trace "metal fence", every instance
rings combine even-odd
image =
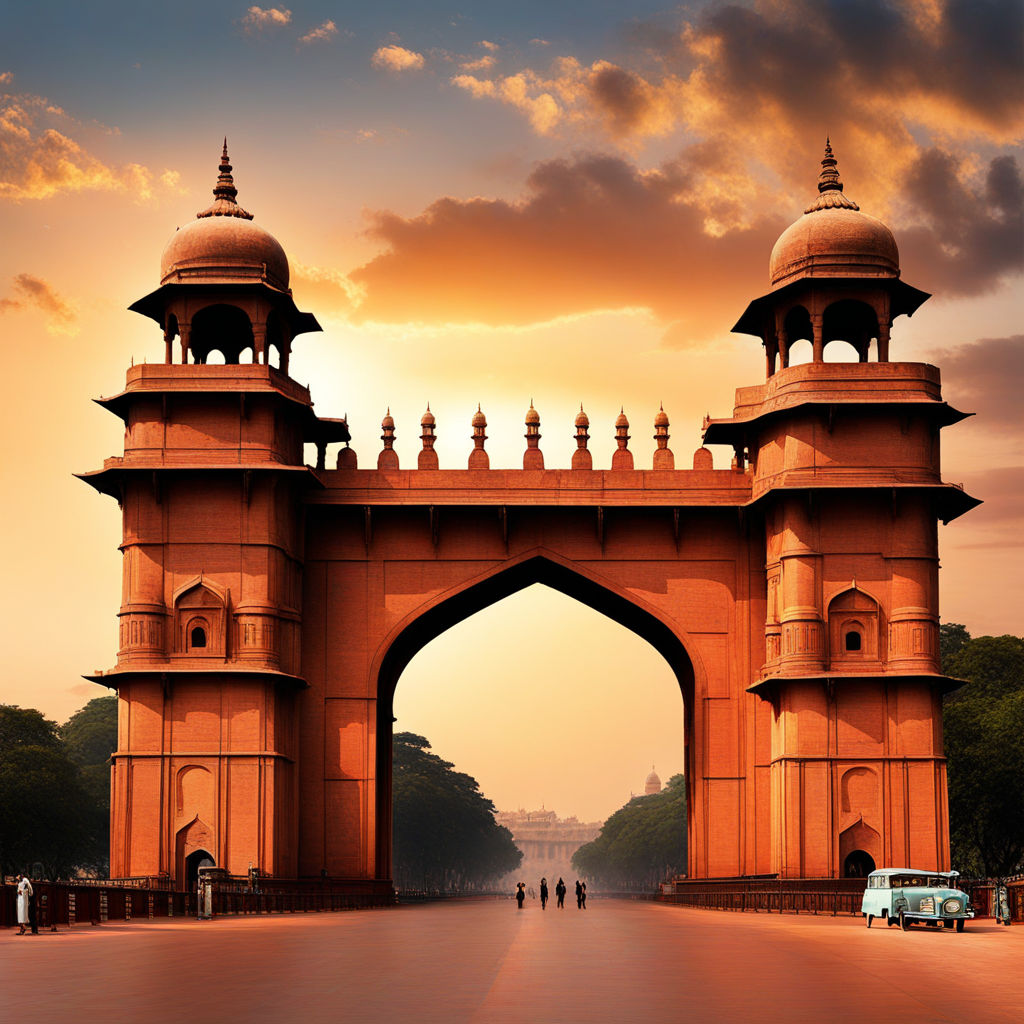
[[[670,904],[709,909],[774,913],[807,913],[817,915],[859,915],[867,879],[811,879],[734,878],[730,879],[677,879],[663,884],[658,900]],[[957,885],[968,895],[978,918],[991,917],[994,880],[971,880],[959,879]],[[1006,881],[1012,921],[1024,921],[1024,875]]]

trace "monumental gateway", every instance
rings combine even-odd
[[[116,667],[91,677],[119,694],[119,735],[112,769],[111,876],[168,876],[185,887],[203,860],[240,875],[251,865],[276,878],[344,879],[371,891],[391,885],[391,701],[404,667],[423,646],[455,623],[533,583],[546,584],[609,616],[653,644],[672,667],[683,696],[689,876],[838,877],[886,863],[949,868],[949,838],[940,695],[952,684],[939,671],[937,528],[978,503],[940,475],[940,430],[965,417],[941,399],[939,370],[927,364],[890,361],[890,328],[929,297],[901,280],[895,237],[845,195],[831,148],[826,148],[815,199],[773,247],[768,293],[751,301],[733,330],[758,339],[767,356],[765,382],[738,389],[732,417],[704,421],[704,445],[725,447],[732,465],[717,470],[707,446],[677,467],[665,410],[654,416],[654,454],[634,452],[625,415],[614,423],[616,445],[610,467],[593,467],[586,413],[576,418],[571,470],[545,469],[538,411],[527,411],[522,469],[490,469],[483,411],[472,416],[473,445],[466,469],[439,468],[433,413],[423,415],[417,467],[400,467],[389,414],[375,465],[358,469],[346,421],[317,414],[309,390],[288,375],[292,344],[320,325],[293,301],[286,252],[239,204],[225,145],[212,204],[173,236],[162,254],[158,288],[130,307],[160,325],[164,362],[132,366],[121,392],[98,401],[125,423],[124,452],[81,478],[119,503],[123,519],[123,591]],[[809,344],[812,361],[791,366],[790,353]],[[849,362],[824,362],[825,348],[850,354]]]

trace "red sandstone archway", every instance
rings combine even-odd
[[[377,681],[377,791],[376,872],[378,878],[391,878],[392,836],[392,744],[393,698],[400,676],[416,654],[442,633],[480,611],[534,584],[543,584],[603,614],[648,642],[664,657],[677,679],[683,699],[684,758],[688,813],[688,848],[692,850],[692,772],[690,739],[693,717],[695,664],[677,631],[654,611],[607,580],[602,580],[550,552],[533,552],[457,589],[442,595],[404,620],[389,636],[373,666]]]

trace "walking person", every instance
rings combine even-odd
[[[542,910],[546,910],[546,904],[549,897],[549,892],[546,877],[541,879],[540,888],[540,895]]]
[[[557,908],[564,909],[564,901],[567,890],[567,888],[562,878],[560,877],[556,885]]]
[[[581,899],[581,908],[586,910],[586,886],[585,882],[580,883],[581,887],[580,897]]]
[[[583,905],[583,890],[581,881],[577,879],[575,889],[578,909],[582,909]]]
[[[519,882],[517,886],[516,898],[519,910],[523,909],[525,897],[525,883]]]
[[[30,923],[29,912],[29,901],[33,893],[33,888],[28,878],[19,873],[16,879],[17,886],[16,893],[17,920],[20,927],[19,935],[25,934],[26,926]]]

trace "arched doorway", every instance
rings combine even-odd
[[[197,885],[199,868],[216,866],[213,856],[204,849],[199,849],[190,854],[185,858],[184,869],[183,888],[189,892],[195,892]]]
[[[875,861],[866,851],[857,849],[848,854],[844,861],[843,872],[844,877],[851,878],[865,878],[876,869]]]
[[[440,634],[480,611],[534,584],[542,584],[599,612],[648,642],[666,661],[679,686],[683,701],[683,745],[688,808],[692,806],[690,787],[691,773],[689,738],[691,730],[694,683],[694,666],[680,638],[661,618],[605,581],[596,580],[571,566],[544,556],[534,556],[511,566],[439,602],[408,623],[395,635],[380,663],[378,672],[376,854],[377,877],[391,878],[392,834],[392,728],[394,717],[394,695],[399,679],[413,657]]]

